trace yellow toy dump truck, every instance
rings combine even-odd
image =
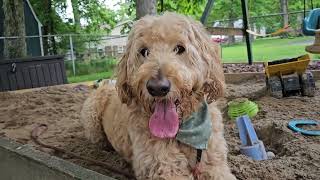
[[[267,89],[271,96],[278,97],[276,98],[286,97],[291,95],[295,95],[300,94],[303,96],[314,96],[315,92],[315,83],[312,72],[306,71],[311,57],[307,54],[296,58],[285,59],[269,62],[264,63]]]

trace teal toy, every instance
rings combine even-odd
[[[306,17],[305,18],[302,25],[302,31],[304,35],[311,36],[315,36],[315,40],[313,45],[306,46],[305,50],[308,52],[315,54],[320,54],[320,8],[318,8],[310,11],[309,15]]]
[[[317,28],[318,30],[320,15],[320,8],[316,8],[316,9],[311,10],[308,16],[304,19],[302,27],[303,34],[309,36],[314,36],[316,33]]]
[[[318,125],[319,127],[320,123],[320,122],[314,120],[298,119],[300,120],[296,119],[293,119],[295,120],[291,120],[288,124],[288,128],[289,128],[294,131],[297,132],[298,132],[304,135],[315,136],[320,136],[320,130],[305,130],[296,126],[301,125],[312,125],[316,126]]]

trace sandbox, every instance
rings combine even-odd
[[[229,148],[228,160],[232,171],[238,179],[319,179],[320,175],[320,137],[315,137],[305,136],[293,132],[287,128],[287,123],[293,118],[306,118],[320,120],[320,93],[318,89],[314,98],[306,97],[294,96],[282,99],[265,96],[264,89],[265,83],[263,79],[257,79],[235,84],[228,84],[226,97],[218,102],[222,110],[226,115],[226,103],[233,98],[242,97],[247,97],[258,103],[260,111],[257,116],[252,119],[255,128],[260,139],[263,140],[267,150],[275,153],[275,157],[271,160],[261,161],[254,161],[240,154],[240,142],[237,129],[234,121],[230,120],[225,116],[225,135]],[[51,149],[41,147],[37,145],[31,140],[30,135],[31,130],[38,124],[43,123],[48,126],[48,130],[40,138],[41,142],[59,147],[84,157],[92,158],[99,161],[106,162],[127,171],[132,172],[130,167],[116,152],[101,148],[94,145],[87,141],[84,136],[83,129],[79,120],[79,114],[83,102],[92,90],[84,86],[81,88],[75,85],[62,85],[58,86],[48,87],[38,89],[0,93],[0,137],[4,138],[9,138],[23,145],[27,145],[43,152],[48,155],[54,156],[104,175],[118,179],[128,179],[123,176],[107,171],[106,168],[55,151]],[[317,81],[317,87],[320,87],[320,81]]]
[[[42,179],[51,180],[58,180],[84,179],[107,180],[112,180],[114,179],[93,171],[84,168],[77,165],[34,149],[31,145],[27,144],[23,145],[6,138],[0,138],[0,159],[1,179],[21,179],[44,180]]]

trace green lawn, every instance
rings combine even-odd
[[[92,81],[100,79],[106,79],[112,77],[113,73],[112,71],[108,71],[108,72],[95,73],[87,75],[76,76],[72,76],[68,77],[68,82],[71,83],[81,82]]]
[[[280,59],[299,56],[300,55],[306,54],[305,46],[313,43],[314,37],[298,37],[290,39],[286,38],[284,39],[276,38],[278,39],[273,38],[265,39],[259,39],[255,40],[252,44],[252,50],[253,58],[254,62],[263,61],[267,61]],[[223,62],[247,62],[247,52],[245,43],[234,44],[236,45],[226,46],[222,46],[222,56]]]

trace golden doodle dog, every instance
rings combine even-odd
[[[200,23],[196,22],[190,18],[172,13],[166,13],[161,16],[146,16],[135,23],[128,37],[128,42],[126,50],[118,65],[117,79],[115,87],[111,84],[102,84],[85,102],[81,114],[81,119],[85,129],[85,136],[94,143],[109,141],[115,150],[119,153],[132,165],[136,178],[141,180],[152,179],[178,180],[193,179],[231,180],[236,179],[231,173],[227,163],[227,148],[223,133],[222,116],[214,101],[224,93],[224,78],[223,71],[219,56],[219,47],[212,42]]]

